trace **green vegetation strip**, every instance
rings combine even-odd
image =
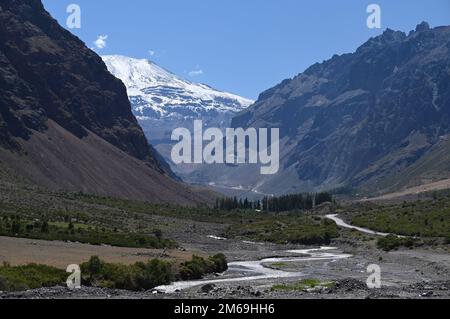
[[[304,217],[303,211],[277,213],[273,212],[258,212],[253,209],[236,209],[229,212],[204,206],[194,207],[182,207],[174,205],[159,204],[76,193],[55,193],[32,187],[18,187],[13,191],[0,183],[0,235],[6,236],[47,240],[61,240],[99,245],[103,244],[124,247],[149,248],[173,248],[177,244],[162,237],[163,232],[172,232],[173,228],[185,221],[207,222],[231,225],[229,232],[230,236],[252,240],[276,242],[289,242],[309,244],[325,244],[338,235],[338,228],[333,224],[327,224],[309,217]],[[285,197],[287,204],[297,197]],[[256,234],[260,229],[264,233]]]
[[[25,238],[54,241],[56,240],[77,242],[95,245],[100,245],[104,244],[119,247],[144,248],[162,249],[163,248],[177,248],[176,243],[170,240],[162,238],[161,232],[155,230],[153,236],[141,234],[125,233],[117,231],[111,231],[104,228],[92,227],[83,224],[79,224],[56,222],[50,222],[38,220],[32,221],[22,220],[21,216],[10,216],[4,215],[0,220],[0,236],[16,237]]]
[[[287,243],[310,245],[315,245],[330,244],[331,240],[339,236],[339,230],[337,226],[334,222],[318,217],[303,216],[281,215],[275,216],[268,216],[263,220],[231,225],[227,231],[226,237],[230,238],[249,239],[257,241],[264,241],[282,244]]]
[[[413,238],[401,238],[397,236],[393,235],[388,235],[390,236],[379,238],[377,241],[377,246],[378,248],[386,251],[390,251],[395,250],[401,247],[412,248],[414,248],[417,243],[417,241]]]
[[[420,201],[389,206],[377,206],[368,208],[355,214],[352,218],[352,224],[358,226],[363,227],[382,232],[414,237],[441,237],[450,239],[450,197],[443,197],[428,201]]]
[[[219,254],[205,259],[197,256],[193,256],[192,260],[178,265],[164,260],[154,259],[147,262],[138,262],[132,265],[127,265],[112,263],[107,263],[95,256],[91,257],[89,261],[81,265],[82,279],[82,285],[90,287],[95,287],[117,289],[121,289],[133,291],[146,291],[160,285],[165,285],[177,280],[199,279],[206,275],[214,273],[221,273],[228,269],[226,257],[222,254]],[[13,267],[5,263],[0,269],[0,291],[18,291],[63,285],[67,279],[69,274],[62,270],[48,266],[32,264]]]
[[[42,265],[31,264],[24,266],[13,267],[5,263],[0,268],[0,291],[19,291],[44,287],[49,287],[59,285],[63,283],[67,279],[68,275],[64,270],[57,269],[53,267]]]
[[[299,282],[291,284],[283,284],[275,285],[272,287],[272,291],[298,292],[306,291],[306,290],[319,287],[328,288],[333,288],[335,284],[333,283],[335,282],[327,281],[326,282],[315,279],[306,279]]]

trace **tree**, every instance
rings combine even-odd
[[[47,221],[43,221],[42,225],[41,226],[41,233],[48,233],[49,231],[49,225]]]
[[[14,234],[19,234],[21,232],[21,228],[20,219],[14,219],[11,225],[11,232]]]
[[[153,232],[154,235],[158,240],[159,241],[163,238],[163,234],[161,230],[159,229],[154,229]]]

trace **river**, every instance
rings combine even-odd
[[[289,278],[301,277],[305,275],[300,272],[292,272],[274,269],[266,267],[265,264],[278,263],[300,262],[315,261],[322,261],[326,260],[333,261],[353,257],[350,255],[336,252],[337,248],[331,247],[323,247],[314,249],[292,250],[285,251],[286,254],[300,255],[297,257],[269,258],[256,261],[244,261],[232,262],[228,264],[229,268],[221,277],[234,276],[229,278],[219,278],[208,280],[180,281],[169,285],[157,287],[153,290],[164,293],[173,293],[197,286],[201,286],[209,284],[215,284],[243,282],[272,279]]]

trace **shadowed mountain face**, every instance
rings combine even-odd
[[[437,153],[437,148],[450,132],[450,27],[429,28],[428,24],[423,23],[408,35],[388,29],[383,35],[369,40],[354,53],[337,56],[323,63],[313,65],[303,73],[261,94],[256,103],[233,120],[233,127],[279,127],[282,137],[282,147],[281,152],[283,169],[280,174],[264,180],[257,189],[264,192],[279,192],[330,188],[344,186],[358,187],[368,190],[388,190],[426,181],[450,175],[450,167],[433,167],[432,162],[427,161],[428,166],[416,174],[411,173],[411,167],[430,152]],[[392,178],[401,175],[402,171],[408,169],[409,177],[405,179]]]
[[[159,156],[148,143],[132,112],[124,84],[108,72],[101,58],[85,46],[83,42],[61,27],[44,9],[40,0],[1,0],[0,6],[0,160],[7,166],[38,184],[57,189],[79,190],[101,194],[159,201],[173,201],[183,203],[201,202],[201,198],[184,185],[178,183],[169,178],[170,172]]]
[[[51,119],[78,137],[87,136],[86,130],[90,130],[127,153],[140,159],[152,161],[152,154],[145,138],[132,114],[123,84],[108,73],[100,57],[86,47],[82,42],[59,26],[44,10],[40,1],[20,1],[8,0],[2,2],[0,40],[1,85],[2,93],[0,100],[2,104],[1,115],[3,119],[2,132],[10,137],[14,136],[29,137],[31,129],[45,131],[47,119]]]

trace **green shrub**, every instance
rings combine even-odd
[[[23,266],[19,266],[13,267],[6,264],[0,267],[0,290],[5,291],[19,291],[44,287],[49,287],[59,285],[63,285],[69,275],[63,270],[48,266],[43,265],[31,264]]]
[[[308,245],[329,245],[333,238],[339,237],[339,230],[337,226],[333,221],[316,217],[296,216],[281,216],[268,216],[263,220],[252,223],[235,224],[229,227],[226,234],[228,238],[248,239],[258,241],[266,241],[281,244],[290,243]]]
[[[225,271],[228,268],[226,259],[223,254],[219,254],[205,259],[197,256],[193,256],[192,260],[181,265],[179,274],[174,273],[175,267],[169,262],[157,259],[150,260],[147,262],[138,262],[132,265],[127,265],[111,263],[106,263],[96,256],[91,257],[89,261],[84,263],[80,266],[82,275],[82,284],[86,286],[137,291],[142,291],[149,290],[157,286],[170,284],[175,278],[190,279],[199,279],[206,274]],[[68,275],[65,271],[48,266],[32,264],[24,266],[13,267],[5,263],[0,268],[0,291],[17,291],[62,285],[64,285]]]
[[[137,263],[136,265],[141,271],[137,272],[136,280],[137,286],[143,289],[147,290],[155,287],[161,285],[171,283],[174,279],[174,275],[172,270],[172,266],[170,263],[156,259],[154,259],[146,263]]]
[[[225,271],[228,269],[228,265],[226,257],[224,254],[218,254],[216,255],[209,258],[209,259],[213,264],[214,265],[212,270],[216,273],[220,273]]]
[[[357,211],[352,217],[352,224],[356,226],[367,228],[382,232],[414,237],[440,237],[445,238],[450,237],[450,198],[437,198],[439,199],[427,201],[420,201],[387,206],[376,206],[371,209],[363,207],[354,207]]]
[[[203,258],[194,255],[191,261],[188,261],[180,265],[180,275],[183,280],[186,280],[201,279],[208,271],[211,266],[211,263],[209,263]]]
[[[274,285],[271,290],[274,291],[288,291],[293,292],[300,291],[304,291],[308,289],[317,287],[319,286],[327,288],[333,288],[335,285],[335,283],[330,281],[323,281],[315,279],[305,279],[301,281],[296,283],[288,284],[284,284]]]
[[[201,279],[204,275],[214,273],[218,273],[226,271],[228,268],[226,257],[222,254],[220,254],[210,257],[206,261],[204,258],[194,255],[191,261],[188,261],[180,265],[180,275],[181,279],[186,280],[190,280]]]
[[[172,269],[172,265],[168,262],[156,259],[151,260],[146,263],[139,262],[129,266],[120,264],[106,263],[102,261],[94,255],[89,261],[81,265],[83,284],[89,286],[137,291],[148,290],[157,286],[171,283],[175,277]]]
[[[397,249],[401,247],[412,248],[416,245],[414,239],[410,238],[404,238],[393,235],[388,235],[390,236],[383,237],[378,239],[377,243],[377,247],[384,250],[385,251],[391,251]]]

